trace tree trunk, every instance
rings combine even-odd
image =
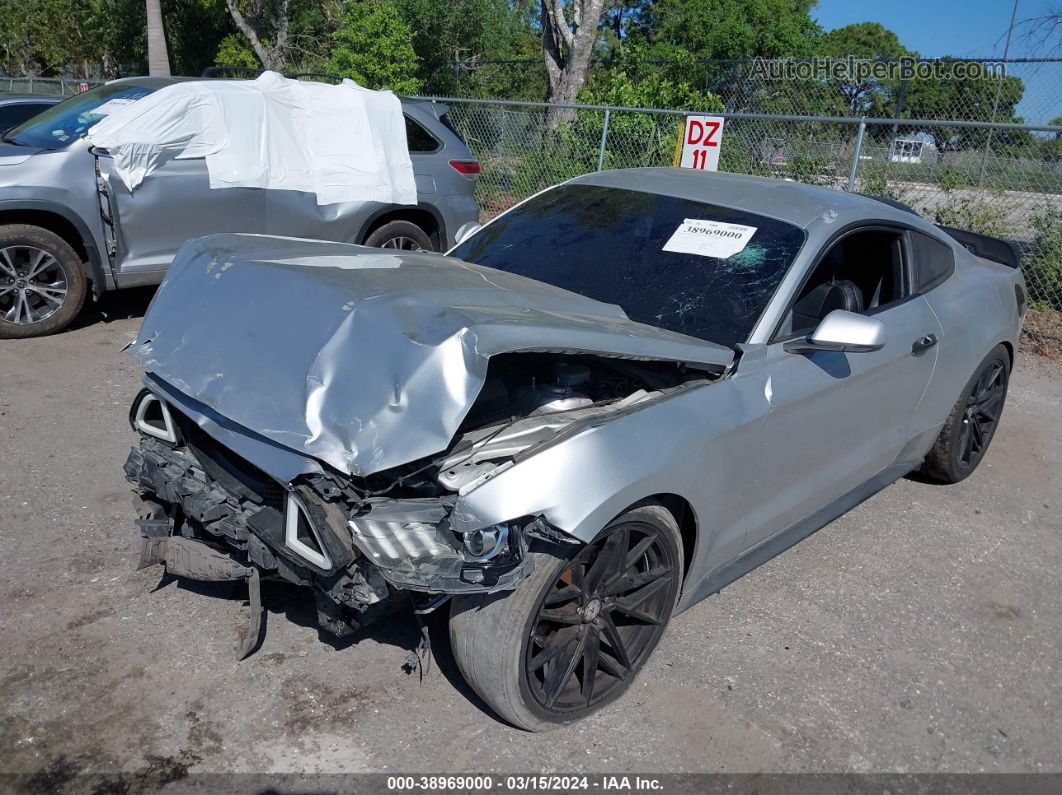
[[[547,102],[562,104],[574,103],[585,82],[597,37],[598,27],[603,10],[604,0],[574,0],[572,25],[565,19],[563,0],[540,0],[544,58],[548,79]],[[568,124],[576,118],[576,111],[571,108],[550,108],[546,115],[546,128],[551,135],[563,124]]]
[[[149,76],[167,76],[171,74],[161,9],[160,0],[146,0],[148,58]]]
[[[226,0],[226,6],[235,24],[248,42],[265,69],[279,71],[283,68],[284,57],[288,35],[289,19],[289,0],[279,0],[276,4],[276,27],[275,44],[270,48],[263,43],[260,31],[256,30],[251,23],[240,11],[236,0]]]

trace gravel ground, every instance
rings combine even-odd
[[[233,660],[243,587],[165,584],[157,567],[138,572],[129,490],[120,470],[133,436],[125,418],[139,375],[119,348],[134,335],[148,295],[137,293],[110,301],[68,333],[39,340],[0,343],[0,772],[42,773],[49,784],[79,772],[118,772],[157,781],[182,777],[187,771],[416,772],[1062,771],[1062,366],[1030,355],[1020,359],[1001,428],[981,469],[964,483],[948,488],[902,480],[789,551],[675,620],[643,675],[618,704],[577,726],[538,736],[516,731],[492,717],[456,674],[441,620],[432,627],[437,661],[421,681],[400,668],[416,636],[403,616],[337,648],[318,638],[312,603],[295,590],[265,585],[268,631],[261,651],[241,664]]]

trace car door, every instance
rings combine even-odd
[[[343,202],[319,206],[315,193],[290,190],[268,190],[263,192],[266,233],[287,236],[360,243],[367,229],[369,220],[380,215],[389,205],[378,202]],[[443,146],[426,128],[406,115],[405,120],[407,142],[414,171],[418,203],[422,205],[433,202],[436,191],[435,181],[431,173],[431,155]],[[401,206],[394,205],[393,209],[400,210]]]
[[[116,271],[120,280],[130,281],[140,277],[149,282],[167,269],[178,248],[185,240],[220,232],[260,233],[265,231],[263,223],[263,190],[256,188],[233,188],[211,189],[205,159],[172,159],[164,163],[131,192],[115,172],[111,157],[96,150],[97,162],[108,197],[114,232]]]
[[[760,365],[768,373],[764,391],[771,406],[755,437],[762,457],[748,504],[746,547],[755,545],[848,494],[903,457],[907,445],[925,429],[917,411],[936,365],[936,342],[943,331],[926,299],[911,290],[910,246],[902,230],[884,230],[893,235],[895,274],[887,296],[879,293],[860,313],[877,318],[886,328],[886,341],[882,349],[866,352],[790,352],[785,349],[786,341],[805,334],[808,329],[782,329],[768,345]],[[859,262],[847,264],[847,273],[865,276]],[[811,270],[812,277],[823,267],[828,251]],[[874,282],[867,277],[862,288],[868,293]]]

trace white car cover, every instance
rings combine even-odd
[[[417,196],[400,101],[392,92],[367,90],[348,79],[337,85],[289,80],[274,72],[266,72],[253,81],[207,80],[173,83],[137,101],[119,107],[88,131],[89,143],[107,149],[114,159],[116,171],[130,191],[169,159],[205,158],[211,188],[250,187],[293,190],[316,193],[318,205],[352,201],[373,201],[397,204],[416,204]]]

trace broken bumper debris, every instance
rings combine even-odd
[[[307,483],[288,488],[220,446],[210,449],[202,437],[191,443],[180,436],[180,445],[144,434],[124,464],[126,476],[136,486],[142,544],[140,568],[161,562],[172,575],[202,580],[274,579],[314,588],[323,630],[344,636],[397,607],[403,592],[440,595],[512,589],[530,570],[523,525],[516,523],[476,532],[463,539],[447,527],[454,500],[377,500],[364,506],[337,499],[335,489],[320,493]],[[174,408],[165,407],[171,423],[179,414]],[[152,394],[140,400],[156,400]]]

